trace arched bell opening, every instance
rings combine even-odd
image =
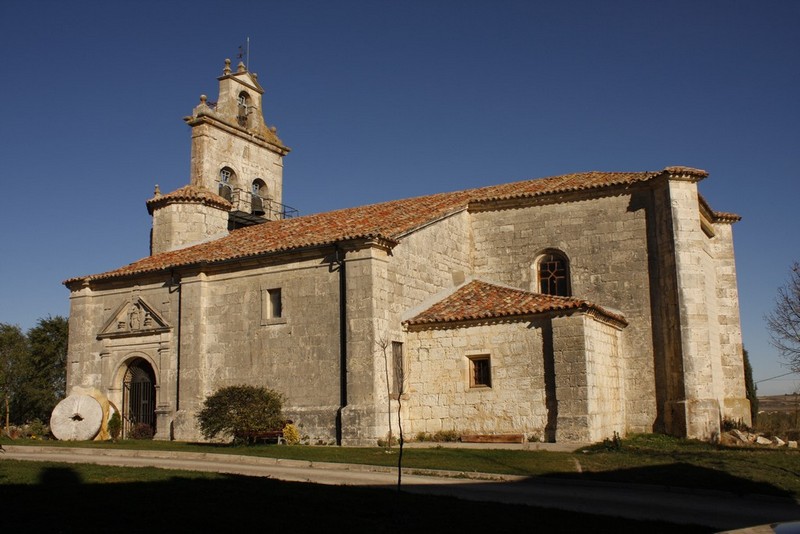
[[[233,203],[233,192],[236,180],[236,173],[229,167],[224,167],[219,170],[218,189],[218,195]]]
[[[137,425],[147,425],[151,430],[154,436],[156,428],[155,408],[156,404],[156,383],[154,370],[148,361],[143,358],[134,358],[129,363],[123,379],[123,399],[122,403],[123,437],[127,437]]]
[[[267,196],[267,187],[263,180],[257,178],[252,182],[251,189],[251,214],[259,216],[264,216],[266,212],[266,208],[265,204]]]

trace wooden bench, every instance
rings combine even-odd
[[[476,434],[472,435],[461,435],[461,442],[466,443],[524,443],[524,434]]]
[[[274,431],[251,432],[246,435],[249,441],[253,443],[270,443],[285,444],[285,441],[282,430],[276,430]]]

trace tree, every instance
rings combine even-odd
[[[751,425],[755,427],[758,411],[758,407],[757,388],[754,382],[752,368],[749,359],[749,355],[746,349],[743,348],[743,354],[744,374],[746,390],[746,398],[750,401],[751,421]]]
[[[283,425],[282,412],[283,396],[279,393],[264,387],[237,385],[222,388],[207,398],[197,416],[201,432],[206,439],[212,439],[220,434],[232,437],[235,442],[253,443],[256,434],[272,431],[282,430]]]
[[[24,378],[16,405],[16,412],[21,421],[29,421],[35,419],[46,421],[59,400],[65,397],[66,377],[66,365],[68,341],[68,320],[60,316],[39,319],[36,326],[30,329],[27,334],[28,342],[28,353],[21,370]]]
[[[20,387],[24,382],[21,368],[28,354],[28,345],[27,340],[18,326],[0,323],[0,398],[2,398],[5,411],[5,428],[8,433],[11,417],[11,405],[18,397],[20,393]]]
[[[795,372],[800,372],[800,263],[794,262],[788,283],[783,287],[779,288],[774,310],[765,317],[773,346],[777,348],[791,370]]]
[[[376,343],[382,352],[384,363],[385,376],[387,392],[387,409],[388,423],[387,448],[391,448],[393,439],[392,418],[391,399],[392,401],[392,385],[389,372],[389,359],[387,350],[390,345],[390,343],[386,337],[381,337]]]
[[[404,447],[404,433],[402,423],[402,405],[403,395],[407,394],[406,387],[407,374],[404,364],[402,349],[402,345],[397,345],[398,351],[396,354],[393,345],[393,366],[396,379],[397,389],[397,413],[399,437],[398,471],[397,488],[398,493],[401,489],[402,473],[402,466]]]

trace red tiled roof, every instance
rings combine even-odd
[[[473,280],[411,319],[403,322],[410,326],[417,326],[511,317],[527,316],[547,312],[573,310],[593,310],[623,325],[628,324],[621,315],[610,312],[585,300],[532,293],[527,291],[500,286],[477,280]]]
[[[159,271],[183,266],[217,262],[329,244],[350,239],[365,238],[383,238],[396,241],[412,230],[445,216],[465,209],[472,204],[501,200],[529,198],[645,182],[664,173],[659,172],[586,172],[406,199],[269,222],[233,231],[229,235],[213,241],[148,257],[115,270],[100,274],[68,279],[65,283],[113,278]],[[167,196],[175,195],[188,188],[183,188]]]
[[[700,207],[708,212],[713,219],[713,222],[732,223],[737,222],[741,220],[741,216],[734,213],[720,212],[713,210],[706,200],[702,195],[698,195]]]
[[[155,209],[176,202],[198,202],[218,207],[222,209],[230,210],[233,206],[229,201],[202,186],[196,185],[188,185],[165,195],[157,194],[152,198],[146,201],[148,211],[151,215]]]

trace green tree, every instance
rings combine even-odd
[[[21,422],[35,419],[48,420],[53,409],[59,400],[65,396],[66,378],[66,365],[68,341],[68,320],[60,316],[39,319],[36,326],[30,329],[27,334],[28,342],[28,353],[21,370],[23,378],[16,404],[16,414]]]
[[[746,397],[750,402],[750,406],[752,426],[755,426],[758,412],[758,407],[757,388],[754,382],[752,368],[749,359],[749,355],[747,350],[743,348],[743,352],[744,374],[746,390]]]
[[[206,439],[211,439],[221,434],[233,437],[235,442],[253,443],[254,434],[282,429],[284,422],[282,416],[283,395],[265,387],[238,385],[222,388],[207,398],[197,416],[201,432]]]
[[[5,428],[8,433],[11,419],[11,407],[20,395],[20,389],[24,381],[22,369],[28,354],[28,341],[18,326],[0,323],[0,397],[3,403],[5,414]]]

